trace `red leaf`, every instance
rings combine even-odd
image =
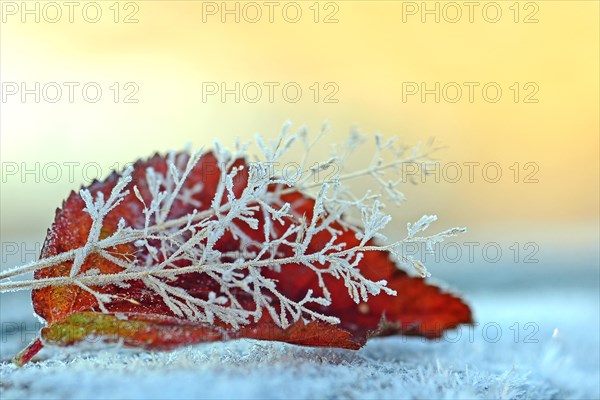
[[[42,331],[41,337],[16,357],[16,363],[23,364],[42,348],[42,343],[63,346],[81,342],[91,335],[107,341],[122,341],[126,346],[162,350],[188,344],[245,337],[266,340],[274,340],[303,345],[336,347],[356,349],[362,346],[368,337],[395,334],[417,335],[432,338],[438,337],[446,330],[471,321],[471,310],[460,299],[398,269],[386,251],[367,251],[359,265],[362,275],[372,281],[387,280],[389,287],[397,291],[397,297],[382,293],[371,298],[365,303],[355,304],[342,280],[324,274],[325,283],[331,294],[331,305],[313,305],[310,309],[326,315],[338,317],[341,322],[337,325],[321,322],[296,322],[285,328],[279,327],[266,311],[259,320],[237,329],[216,318],[213,324],[194,321],[174,313],[162,296],[139,279],[126,281],[128,286],[112,284],[90,287],[95,292],[113,295],[113,300],[105,304],[107,313],[103,313],[95,296],[77,285],[49,286],[34,290],[32,296],[35,312],[49,323]],[[47,235],[41,257],[49,257],[85,246],[92,223],[90,215],[84,211],[85,203],[79,194],[72,192],[56,215],[55,220]],[[192,170],[182,187],[192,193],[191,199],[179,198],[173,204],[168,218],[184,217],[191,212],[209,210],[220,179],[220,170],[215,155],[207,152]],[[322,295],[315,273],[301,264],[289,263],[278,269],[265,269],[261,275],[274,281],[280,293],[294,301],[301,301],[310,288],[317,295]],[[130,226],[137,229],[143,228],[145,220],[142,204],[132,192],[104,218],[100,239],[108,237],[116,231],[121,217]],[[207,300],[210,292],[220,294],[222,290],[218,282],[204,272],[191,272],[167,278],[170,286],[183,289],[196,299]],[[286,217],[284,224],[273,223],[273,232],[281,236],[291,224],[298,224],[302,217],[310,221],[315,201],[298,192],[288,191],[280,197],[282,201],[290,203],[295,217]],[[135,163],[130,187],[136,185],[146,204],[150,204],[152,197],[146,179],[146,171],[150,166],[158,173],[167,174],[167,159],[156,155],[147,161]],[[124,268],[96,253],[87,256],[79,273],[120,274]],[[148,251],[131,243],[125,243],[106,250],[122,261],[149,257]],[[242,249],[239,239],[227,230],[214,246],[221,252],[260,250],[256,248]],[[35,272],[35,279],[70,276],[73,260]],[[114,173],[103,182],[94,182],[89,188],[92,196],[101,191],[107,199],[120,176]],[[264,219],[259,211],[254,214],[259,221],[258,230],[239,222],[242,232],[256,241],[262,241]],[[322,231],[309,244],[306,254],[322,251],[332,237],[328,231]],[[241,289],[234,294],[244,309],[252,310],[256,305],[251,295]],[[351,247],[360,243],[352,230],[345,230],[335,242]],[[236,175],[234,190],[238,198],[247,183],[248,171],[246,167]],[[293,248],[282,246],[277,254],[279,258],[294,257]],[[224,256],[223,262],[234,262],[234,256]],[[273,298],[272,305],[280,311],[279,300]],[[190,265],[179,261],[171,269]],[[244,166],[244,160],[237,160],[235,166]],[[337,221],[332,227],[343,230]]]

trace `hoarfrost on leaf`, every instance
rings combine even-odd
[[[368,140],[354,129],[345,145],[334,147],[330,158],[309,167],[308,163],[317,140],[311,142],[305,129],[290,135],[291,125],[287,122],[276,140],[266,140],[256,134],[257,154],[250,154],[250,145],[237,142],[231,150],[216,141],[212,152],[219,166],[214,195],[209,204],[203,204],[195,197],[206,189],[203,183],[186,184],[194,169],[202,159],[205,150],[170,153],[166,157],[167,168],[162,172],[150,166],[145,170],[144,189],[132,184],[133,166],[121,173],[107,198],[101,191],[80,190],[80,196],[91,221],[91,227],[84,246],[0,274],[2,292],[16,290],[75,285],[94,296],[102,313],[108,312],[106,305],[114,300],[112,295],[99,291],[106,285],[128,286],[131,281],[140,281],[146,289],[159,296],[174,315],[192,321],[212,323],[217,319],[237,329],[259,319],[266,311],[279,327],[286,328],[298,321],[321,321],[335,325],[340,319],[316,310],[332,303],[325,276],[342,281],[352,299],[357,304],[381,293],[396,295],[385,280],[369,280],[357,267],[367,252],[391,251],[403,265],[409,266],[425,277],[428,273],[420,260],[402,254],[401,244],[423,242],[430,251],[435,243],[464,232],[464,228],[455,228],[430,236],[418,236],[438,217],[427,214],[413,224],[407,224],[408,235],[401,241],[389,241],[382,232],[393,219],[386,211],[386,200],[398,205],[404,198],[399,186],[404,182],[403,168],[414,162],[427,162],[434,147],[418,145],[413,147],[398,146],[396,139],[386,140],[379,134],[375,135],[375,153],[368,168],[355,171],[348,170],[347,160]],[[317,277],[318,290],[308,289],[300,299],[294,300],[281,291],[280,282],[267,276],[265,270],[283,271],[291,263],[301,265]],[[121,218],[115,231],[105,236],[105,219],[131,192],[142,216],[139,224],[130,224]],[[204,273],[217,284],[219,294],[211,290],[204,299],[177,285],[177,276],[190,273]],[[69,276],[12,282],[5,279],[24,273],[58,265],[72,260]],[[302,154],[299,173],[287,176],[273,169],[287,154],[296,152],[295,146],[300,146]],[[92,256],[104,258],[122,269],[116,273],[81,272],[82,265]],[[297,212],[297,206],[281,200],[290,193],[299,193],[315,200],[309,218]],[[378,189],[358,194],[348,182],[361,177],[371,177]],[[226,235],[238,240],[242,251],[225,251],[217,245]],[[339,240],[347,229],[356,230],[357,245],[349,245]],[[324,233],[330,238],[319,251],[309,251],[310,244]],[[172,212],[177,201],[195,208],[183,216]],[[131,254],[115,252],[119,245],[130,244],[139,250]],[[255,307],[244,306],[240,295],[252,297]],[[335,173],[324,178],[321,172],[335,166]],[[328,128],[325,124],[317,139],[325,136]],[[248,234],[247,228],[259,232],[260,236]],[[242,188],[238,183],[241,176],[246,180]],[[254,161],[239,165],[241,159]]]

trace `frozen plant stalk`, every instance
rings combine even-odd
[[[429,236],[420,236],[437,217],[427,215],[407,227],[407,235],[401,241],[389,241],[382,233],[392,218],[385,210],[385,202],[400,203],[405,199],[399,188],[407,163],[428,163],[433,144],[405,148],[375,135],[375,154],[367,169],[349,171],[346,164],[350,156],[365,143],[366,138],[354,131],[345,145],[335,147],[330,159],[308,165],[313,149],[326,131],[326,125],[316,140],[310,142],[305,129],[290,135],[288,122],[276,140],[269,142],[256,135],[257,154],[251,154],[249,145],[237,143],[231,151],[216,141],[210,155],[216,159],[218,179],[197,180],[195,175],[206,156],[204,151],[169,153],[164,171],[148,166],[143,177],[134,179],[134,167],[124,170],[109,191],[82,189],[78,195],[91,222],[84,245],[1,273],[0,292],[55,287],[77,287],[92,296],[100,313],[109,314],[115,301],[139,305],[143,301],[136,293],[150,293],[161,301],[171,316],[197,323],[220,324],[239,329],[261,320],[265,312],[279,328],[286,329],[299,321],[338,324],[340,319],[323,311],[332,304],[332,295],[326,283],[331,278],[341,281],[356,304],[368,301],[370,296],[398,294],[383,280],[367,279],[358,266],[368,252],[391,252],[402,266],[414,267],[422,277],[428,274],[422,262],[402,253],[402,246],[408,243],[425,243],[428,249],[445,238],[464,232],[465,228],[454,228]],[[301,266],[314,275],[317,285],[300,296],[289,296],[272,274],[273,270],[282,275],[291,264]],[[23,273],[69,265],[67,274],[37,277],[33,280],[12,281],[8,279]],[[190,274],[200,274],[211,281],[210,290],[200,295],[178,279]],[[358,194],[347,184],[360,177],[370,177],[381,190]],[[301,157],[293,174],[282,173],[276,166],[285,164],[284,157],[302,147]],[[106,221],[115,219],[115,210],[127,203],[138,215],[134,218],[120,218],[114,230]],[[99,259],[117,268],[107,271],[87,266],[102,264]],[[340,240],[350,230],[357,240],[351,245]],[[316,251],[313,245],[324,234],[329,240]],[[222,242],[230,239],[236,242],[236,249],[224,249]],[[312,199],[310,213],[299,212],[308,199]],[[291,202],[286,200],[298,192],[303,196]],[[209,202],[202,196],[210,190],[213,194]],[[208,189],[208,180],[217,186]],[[131,253],[122,248],[135,248]]]

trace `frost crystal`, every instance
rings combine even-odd
[[[171,212],[176,199],[197,208],[203,205],[193,196],[204,189],[203,184],[185,187],[186,180],[202,156],[203,151],[171,153],[167,156],[167,171],[163,174],[148,167],[145,179],[151,199],[144,199],[138,187],[131,185],[133,168],[124,171],[106,200],[102,192],[79,191],[92,222],[86,244],[80,248],[35,262],[0,274],[2,292],[58,285],[76,285],[95,296],[101,310],[107,313],[106,304],[112,301],[112,296],[92,289],[112,283],[127,289],[127,281],[140,280],[150,290],[157,294],[175,315],[191,320],[212,323],[217,319],[237,328],[259,319],[266,311],[278,325],[284,328],[297,321],[319,320],[338,324],[337,318],[314,311],[314,305],[326,306],[331,304],[331,296],[325,284],[324,276],[329,275],[343,281],[351,298],[358,304],[379,293],[397,294],[386,286],[386,281],[370,281],[361,274],[358,266],[365,253],[371,251],[391,251],[402,265],[414,267],[423,277],[429,274],[421,261],[402,254],[401,244],[422,242],[430,249],[443,238],[463,233],[464,229],[454,228],[432,236],[417,236],[436,220],[436,216],[423,216],[417,223],[407,225],[407,236],[399,242],[389,242],[382,232],[393,218],[385,212],[385,200],[398,204],[405,198],[398,188],[404,182],[402,170],[408,163],[427,162],[432,146],[407,148],[375,136],[375,154],[369,167],[359,171],[347,171],[347,159],[366,142],[366,137],[353,130],[346,145],[335,147],[331,158],[309,166],[311,151],[326,132],[326,125],[316,141],[310,142],[305,130],[289,135],[290,124],[286,124],[276,141],[267,141],[257,135],[255,141],[260,153],[249,158],[249,146],[237,143],[232,151],[215,142],[213,152],[219,163],[221,175],[212,201],[206,210],[193,212],[181,217],[172,217]],[[285,264],[299,264],[316,274],[321,295],[309,289],[301,300],[295,301],[280,293],[277,281],[266,277],[262,271],[269,268],[284,273]],[[104,219],[132,191],[143,212],[143,226],[130,226],[122,219],[113,235],[100,239]],[[204,300],[173,284],[175,276],[191,272],[205,273],[220,286],[220,293],[210,292]],[[73,261],[69,276],[14,282],[5,279],[27,272],[56,265],[69,260]],[[90,254],[97,254],[122,268],[118,274],[99,274],[97,270],[81,273],[81,268]],[[296,191],[315,199],[310,220],[296,213],[294,205],[282,201],[282,196]],[[272,167],[279,165],[297,142],[304,148],[298,173],[285,175]],[[379,185],[380,192],[355,193],[346,183],[359,177],[370,177]],[[222,252],[215,245],[227,233],[239,240],[243,252]],[[130,243],[146,251],[131,257],[109,251],[115,245]],[[339,242],[341,229],[354,228],[359,244],[353,247]],[[331,240],[319,251],[309,251],[309,245],[320,232],[326,232]],[[235,193],[236,176],[246,167],[248,179],[241,193]],[[253,309],[241,306],[239,292],[251,297],[256,305]],[[245,233],[242,224],[260,232],[261,241]],[[235,164],[239,158],[255,160],[242,167]],[[284,226],[284,220],[293,221],[282,233],[276,226]],[[333,175],[323,173],[334,169]]]

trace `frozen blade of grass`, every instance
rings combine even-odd
[[[243,326],[266,310],[280,326],[285,327],[297,321],[319,320],[330,323],[339,322],[336,318],[314,311],[313,307],[331,304],[331,299],[323,274],[342,280],[351,298],[358,303],[380,293],[396,294],[383,280],[375,282],[365,278],[357,267],[364,253],[372,251],[393,251],[404,242],[425,242],[428,246],[464,231],[456,227],[428,237],[415,236],[436,220],[435,216],[425,216],[414,224],[408,224],[408,236],[400,242],[389,242],[382,230],[392,221],[381,197],[397,201],[404,199],[399,187],[401,180],[385,178],[386,174],[401,174],[403,165],[427,159],[431,150],[427,145],[410,148],[399,147],[395,139],[386,140],[379,134],[375,135],[376,149],[370,168],[348,172],[345,161],[365,143],[365,137],[354,130],[345,145],[336,147],[336,154],[309,169],[312,178],[320,178],[331,166],[339,166],[331,177],[310,182],[304,178],[295,183],[289,178],[278,176],[272,166],[277,165],[286,154],[295,154],[295,146],[299,144],[303,169],[318,141],[327,133],[328,127],[325,123],[316,140],[309,141],[305,128],[294,134],[290,133],[291,123],[286,122],[276,140],[268,141],[257,135],[255,139],[260,154],[253,157],[246,146],[237,142],[231,150],[215,141],[213,152],[221,169],[221,175],[209,208],[176,218],[169,218],[177,199],[192,204],[194,191],[186,186],[189,177],[202,155],[202,150],[192,153],[188,149],[178,154],[172,151],[166,156],[167,170],[161,173],[150,167],[144,172],[149,198],[144,199],[137,186],[132,186],[133,200],[139,202],[144,216],[144,228],[136,229],[120,221],[116,232],[100,240],[104,219],[130,194],[132,167],[125,169],[106,200],[101,192],[93,194],[86,188],[79,193],[93,222],[86,243],[81,248],[0,274],[0,292],[54,286],[77,285],[95,296],[104,312],[111,299],[98,288],[111,284],[127,285],[127,281],[141,279],[148,289],[157,293],[174,314],[182,317],[211,323],[217,318],[234,327]],[[262,276],[263,269],[283,270],[286,264],[300,264],[313,272],[324,297],[314,297],[310,292],[300,301],[293,301],[281,293],[278,282]],[[207,301],[193,297],[183,289],[172,285],[173,277],[190,272],[206,273],[220,285],[223,296],[220,301]],[[4,280],[22,273],[56,265],[67,260],[74,260],[69,276],[17,282]],[[264,249],[256,253],[243,254],[233,262],[224,261],[229,255],[220,252],[215,245],[226,233],[246,244],[260,245]],[[90,254],[95,254],[122,267],[122,272],[111,274],[81,274],[80,269]],[[297,190],[314,200],[313,215],[308,222],[295,213],[295,205],[281,202],[281,196]],[[381,188],[382,196],[369,192],[357,195],[347,183],[362,177],[369,177]],[[313,239],[324,231],[331,236],[324,250],[315,253],[308,250]],[[114,254],[107,249],[130,242],[142,251],[133,256]],[[255,300],[257,310],[244,309],[233,293],[241,290]],[[357,230],[358,245],[350,246],[340,240],[340,235],[349,227]],[[248,168],[247,183],[240,195],[236,193],[235,182],[243,168]],[[423,275],[428,273],[419,259],[403,258]],[[242,224],[257,232],[264,240],[259,244],[241,229]],[[345,215],[362,215],[362,226],[347,222]],[[290,221],[292,228],[278,234],[273,222],[280,224]],[[295,255],[287,258],[279,257],[277,248],[289,248]],[[255,161],[243,167],[233,165],[241,157]],[[270,299],[277,299],[280,306],[275,310]],[[269,222],[260,225],[260,219]]]

